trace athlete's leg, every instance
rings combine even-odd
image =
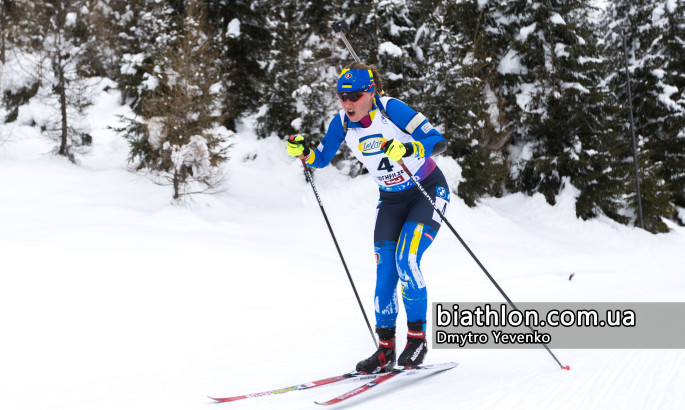
[[[422,364],[427,351],[427,342],[425,337],[428,300],[425,281],[420,268],[421,259],[424,253],[433,242],[440,227],[441,219],[428,200],[419,194],[412,200],[407,219],[403,226],[397,246],[396,255],[396,262],[398,269],[398,273],[402,286],[402,294],[408,323],[407,342],[404,349],[398,358],[397,364],[406,368],[413,368]],[[449,199],[449,192],[441,172],[436,168],[437,173],[425,181],[424,188],[438,208],[444,213]]]
[[[359,362],[356,367],[357,371],[364,373],[375,373],[392,369],[395,363],[395,342],[396,320],[398,312],[397,289],[398,276],[395,260],[395,251],[399,232],[407,214],[407,208],[403,205],[404,201],[393,201],[398,196],[381,195],[377,209],[377,215],[374,233],[374,244],[377,266],[377,277],[374,304],[375,304],[376,332],[379,338],[379,347],[371,356]]]
[[[421,259],[424,253],[433,242],[442,222],[440,217],[427,199],[420,195],[413,202],[401,231],[395,255],[399,278],[402,285],[402,295],[408,322],[426,321],[427,309],[427,299],[426,284],[420,268]],[[440,171],[436,168],[424,187],[438,208],[444,213],[449,202],[449,191],[444,177]]]
[[[395,252],[398,274],[402,287],[402,296],[408,322],[426,321],[427,309],[427,297],[426,284],[420,268],[420,264],[423,253],[432,243],[438,230],[421,222],[411,221],[405,223],[401,232],[399,241]]]
[[[395,195],[390,196],[392,197],[379,200],[374,235],[374,248],[377,266],[377,275],[374,302],[377,328],[394,328],[399,308],[397,294],[398,273],[395,258],[395,253],[397,245],[397,240],[407,215],[407,209],[404,203]]]

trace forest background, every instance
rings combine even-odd
[[[9,125],[23,120],[19,110],[36,98],[55,109],[38,124],[45,137],[55,139],[55,153],[70,158],[76,165],[93,141],[86,122],[80,121],[92,103],[94,84],[104,78],[112,79],[135,114],[117,131],[129,141],[131,167],[173,187],[173,199],[219,189],[229,183],[221,173],[221,163],[230,160],[231,137],[248,117],[260,137],[303,134],[311,145],[317,144],[339,107],[333,89],[339,70],[352,59],[329,25],[344,17],[352,30],[347,34],[361,60],[379,66],[389,95],[400,99],[430,119],[448,141],[447,155],[456,159],[463,170],[456,192],[468,206],[476,206],[482,197],[501,197],[511,193],[542,194],[551,205],[569,183],[579,191],[574,205],[578,218],[588,219],[603,215],[625,224],[640,225],[653,233],[669,231],[664,219],[685,225],[685,0],[563,0],[466,0],[282,1],[174,0],[0,0],[0,124],[0,144],[9,138]],[[364,173],[345,148],[334,159],[335,166],[352,176]],[[637,182],[642,215],[638,208]]]

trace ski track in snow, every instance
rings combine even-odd
[[[375,349],[300,163],[288,157],[280,139],[257,140],[249,126],[239,131],[226,168],[228,178],[225,193],[196,197],[184,207],[171,204],[171,190],[126,169],[127,144],[105,127],[117,123],[117,114],[126,113],[114,91],[102,94],[92,111],[94,145],[76,166],[50,153],[54,145],[31,128],[18,125],[0,148],[0,256],[2,273],[0,287],[0,408],[16,410],[69,409],[205,409],[213,403],[206,395],[226,396],[252,393],[342,374]],[[453,192],[448,219],[514,301],[684,301],[685,229],[673,226],[673,233],[656,236],[600,218],[585,222],[574,218],[572,190],[565,190],[556,208],[549,207],[541,196],[484,200],[479,208],[468,209]],[[426,377],[393,380],[336,408],[525,409],[682,408],[685,403],[685,353],[681,350],[554,350],[571,371],[561,371],[545,350],[434,350],[429,351],[427,362],[459,361],[458,368]],[[368,177],[349,179],[330,167],[315,172],[316,184],[367,313],[373,323],[374,258],[371,240],[378,190]],[[429,301],[502,301],[498,293],[447,228],[442,229],[421,265],[428,283]],[[230,409],[316,409],[314,401],[330,399],[354,387],[353,383],[342,384],[218,405]],[[446,157],[436,159],[455,189],[460,177],[459,167]],[[404,312],[399,313],[398,346],[404,344]]]

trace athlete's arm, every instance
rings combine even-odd
[[[414,140],[420,143],[423,147],[425,157],[439,154],[445,151],[446,147],[446,142],[444,138],[422,114],[418,113],[403,102],[395,99],[390,99],[387,103],[385,109],[388,116],[395,125],[410,134]]]
[[[345,135],[339,113],[331,120],[326,134],[316,149],[311,149],[309,155],[306,159],[306,161],[311,167],[322,168],[328,165],[338,150],[345,137]]]

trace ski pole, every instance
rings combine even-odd
[[[340,20],[335,22],[330,25],[336,33],[340,34],[343,41],[357,63],[361,63],[359,58],[351,46],[344,33],[349,31],[349,27],[345,19]]]
[[[378,348],[378,343],[375,337],[371,326],[354,283],[339,246],[327,216],[310,172],[303,156],[299,156],[302,163],[306,177],[310,183],[330,233],[345,270],[350,283],[358,303],[371,336],[376,348]]]
[[[434,201],[420,183],[418,179],[410,172],[401,159],[397,163],[402,167],[407,174],[414,182],[416,186],[423,195],[430,203],[442,220],[448,227],[460,242],[466,250],[490,280],[505,299],[516,311],[520,311],[509,297],[468,246],[437,206]],[[547,345],[545,343],[541,343],[543,346],[563,370],[570,370],[570,366],[563,366]],[[534,328],[530,325],[526,326],[534,333]]]

